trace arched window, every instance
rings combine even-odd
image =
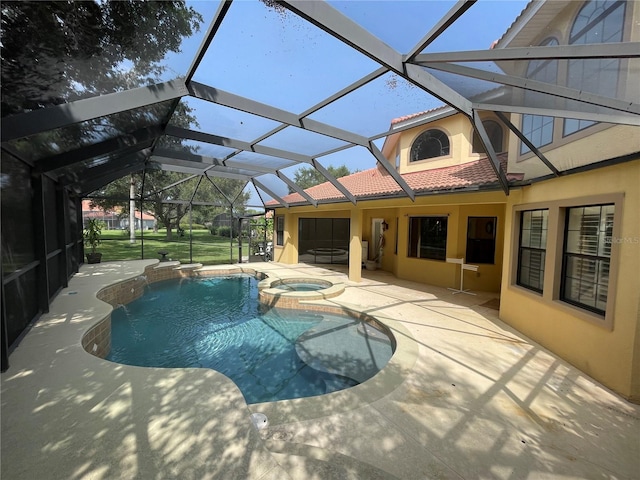
[[[493,148],[496,153],[499,153],[503,151],[503,129],[498,123],[492,120],[487,120],[482,122],[483,125]],[[472,147],[473,153],[485,153],[478,135],[474,128]]]
[[[522,125],[521,130],[524,136],[537,148],[551,143],[553,139],[553,132],[554,118],[549,116],[531,115],[526,114],[522,116]],[[534,60],[529,63],[525,78],[544,82],[556,85],[558,73],[558,60]],[[545,95],[534,91],[527,90],[524,95],[524,105],[528,107],[534,107],[544,105]],[[558,46],[558,41],[554,38],[550,38],[541,44],[541,46]],[[520,154],[528,153],[529,148],[521,141]]]
[[[569,44],[593,44],[617,42],[621,42],[623,37],[625,2],[618,0],[597,1],[591,0],[584,5],[578,13],[570,31]],[[567,74],[567,86],[574,89],[612,97],[617,93],[620,59],[603,59],[587,59],[569,60]],[[564,119],[563,136],[571,134],[594,124],[593,121],[570,119]]]
[[[450,153],[450,144],[447,134],[440,130],[432,129],[421,133],[414,142],[411,148],[410,155],[410,160],[411,162],[447,155]]]

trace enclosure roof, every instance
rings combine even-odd
[[[193,195],[183,201],[194,201],[199,183],[227,179],[244,181],[259,205],[282,206],[302,202],[314,205],[339,198],[356,204],[358,198],[392,194],[411,198],[425,191],[495,185],[508,194],[512,181],[501,158],[492,148],[479,116],[492,111],[518,136],[523,135],[510,120],[512,113],[620,125],[640,126],[640,102],[638,95],[640,45],[626,30],[601,42],[597,34],[573,44],[538,46],[548,34],[549,22],[561,17],[578,22],[576,1],[564,0],[529,2],[522,0],[494,3],[490,1],[356,2],[291,0],[278,2],[260,1],[189,2],[179,15],[160,15],[153,9],[174,8],[169,2],[138,3],[94,44],[83,46],[84,24],[74,25],[71,19],[86,15],[96,32],[101,19],[128,4],[43,2],[3,4],[2,151],[19,158],[83,197],[128,174],[158,170],[177,173],[194,185]],[[486,151],[486,159],[464,166],[401,175],[381,151],[386,136],[432,121],[435,115],[461,113],[475,129]],[[605,71],[616,71],[618,86],[603,93],[596,82],[577,89],[566,83],[564,75],[534,81],[528,74],[530,67],[568,64],[591,68],[596,78]],[[293,181],[300,166],[318,169],[327,183],[305,191]],[[632,1],[608,1],[602,5],[610,13],[638,16],[638,7]],[[56,18],[60,36],[41,28],[25,35],[24,25],[37,27],[42,18]],[[342,165],[362,172],[337,181],[327,168]],[[566,173],[533,146],[532,151],[554,176]],[[34,41],[42,47],[21,55],[14,53]],[[72,5],[74,15],[65,16],[66,5]],[[55,9],[54,16],[37,15]],[[23,25],[19,15],[28,15]]]

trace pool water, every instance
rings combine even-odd
[[[286,283],[282,283],[276,286],[277,290],[290,291],[300,292],[309,291],[316,291],[326,289],[328,285],[314,283],[294,282],[290,282]]]
[[[170,280],[152,284],[143,296],[112,313],[112,348],[107,360],[136,366],[183,368],[191,367],[210,368],[220,372],[232,379],[244,394],[247,404],[320,395],[354,386],[363,381],[361,373],[354,375],[323,366],[322,361],[313,368],[302,360],[296,351],[297,340],[307,331],[339,322],[346,328],[356,330],[360,322],[348,317],[296,310],[271,309],[262,313],[258,299],[258,281],[253,277],[244,275],[217,277]],[[390,359],[392,352],[390,342],[373,342],[363,335],[350,335],[356,340],[347,347],[351,356],[361,357],[358,362],[370,365],[369,374],[373,375]],[[322,351],[322,339],[315,335],[314,351]],[[332,354],[324,363],[343,360]],[[334,339],[327,337],[327,343],[335,343]]]

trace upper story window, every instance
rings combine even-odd
[[[411,162],[448,155],[450,154],[450,143],[447,134],[440,130],[432,129],[424,132],[419,135],[414,142],[411,148],[410,155],[410,160]]]
[[[496,153],[504,152],[503,143],[503,129],[498,123],[492,120],[487,120],[482,122],[483,125],[491,143],[492,147]],[[472,150],[473,153],[485,153],[479,135],[474,131],[473,135]]]
[[[618,0],[597,1],[593,0],[586,3],[579,12],[570,31],[569,44],[591,44],[621,42],[623,38],[623,33],[625,9],[625,2]],[[601,58],[601,59],[586,59],[569,60],[567,68],[567,86],[574,89],[598,94],[610,97],[616,97],[620,64],[620,59]],[[594,124],[594,121],[571,119],[564,119],[563,137],[569,135]]]
[[[551,143],[553,139],[553,134],[554,118],[549,116],[531,115],[526,114],[522,116],[522,126],[521,130],[524,136],[537,148]],[[558,60],[537,60],[529,62],[525,78],[553,84],[557,84],[558,71]],[[545,94],[528,90],[524,93],[524,104],[527,106],[539,106],[544,105]],[[550,38],[541,44],[541,46],[554,46],[558,45],[558,41],[554,38]],[[521,141],[520,154],[525,154],[531,150]]]

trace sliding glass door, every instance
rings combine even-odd
[[[349,223],[349,219],[339,218],[301,218],[299,221],[299,263],[305,263],[328,264],[348,264],[348,255],[350,236]]]

